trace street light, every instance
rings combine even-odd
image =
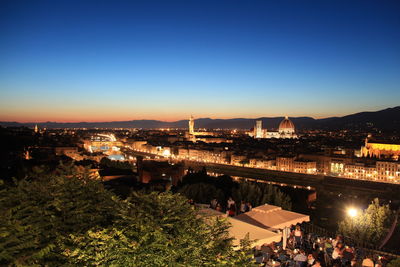
[[[347,214],[351,217],[353,218],[357,216],[358,212],[359,211],[355,208],[348,208],[347,210]]]

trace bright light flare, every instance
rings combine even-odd
[[[353,218],[357,216],[358,214],[358,210],[355,208],[348,208],[347,210],[347,214],[351,217]]]

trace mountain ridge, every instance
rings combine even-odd
[[[376,111],[366,111],[347,115],[340,117],[331,117],[319,119],[315,119],[311,117],[304,116],[300,117],[290,117],[297,129],[368,129],[375,128],[385,130],[389,130],[400,131],[400,106]],[[157,120],[150,120],[143,119],[139,120],[118,121],[102,122],[53,122],[29,123],[10,122],[4,121],[0,122],[0,126],[5,127],[16,127],[20,126],[33,127],[37,124],[39,127],[54,128],[141,128],[145,129],[168,128],[187,128],[188,120],[180,120],[172,122],[168,122]],[[256,120],[262,120],[263,128],[272,129],[277,129],[284,117],[260,117],[258,118],[243,118],[221,119],[201,118],[195,119],[196,128],[221,129],[248,129],[253,128]]]

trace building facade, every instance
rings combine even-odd
[[[266,129],[262,129],[262,121],[257,119],[254,129],[254,131],[249,133],[249,135],[254,137],[255,138],[298,138],[298,137],[295,131],[295,127],[292,121],[286,116],[284,120],[280,122],[278,131],[269,131]]]
[[[370,136],[365,139],[365,144],[361,148],[361,153],[363,157],[387,158],[390,158],[395,160],[399,160],[400,154],[400,144],[393,144],[384,142],[372,141],[372,143],[369,139]]]

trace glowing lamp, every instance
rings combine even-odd
[[[358,212],[358,210],[354,208],[350,208],[347,210],[347,214],[351,217],[353,218],[357,216]]]

